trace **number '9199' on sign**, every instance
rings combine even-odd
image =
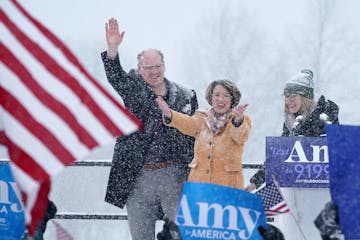
[[[329,179],[329,170],[328,172],[329,165],[327,164],[297,164],[294,166],[294,170],[297,174],[296,179],[319,179],[320,177],[324,177],[327,179]]]

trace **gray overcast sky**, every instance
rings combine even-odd
[[[180,37],[186,32],[186,28],[190,26],[190,23],[196,19],[201,10],[206,8],[213,1],[205,0],[196,1],[196,5],[193,5],[192,1],[187,0],[183,1],[168,1],[164,0],[142,1],[138,0],[126,1],[107,0],[103,1],[88,1],[84,0],[72,1],[67,0],[63,1],[48,1],[36,0],[32,1],[21,1],[34,15],[52,30],[63,38],[78,39],[82,39],[86,41],[93,41],[97,39],[103,39],[105,48],[104,27],[104,23],[111,17],[118,18],[121,29],[126,31],[126,39],[122,46],[133,49],[141,49],[151,47],[161,48],[165,47]]]
[[[154,0],[150,1],[144,0],[115,0],[93,1],[80,0],[74,1],[69,0],[53,1],[34,0],[30,1],[20,0],[23,5],[39,19],[57,32],[61,31],[63,36],[69,36],[81,34],[85,36],[96,36],[103,31],[103,26],[105,22],[109,17],[113,16],[119,19],[126,30],[138,34],[142,32],[147,35],[151,35],[148,40],[150,44],[157,40],[165,34],[178,35],[184,30],[195,20],[195,21],[211,8],[230,2],[235,3],[237,2],[239,7],[248,9],[249,13],[253,15],[264,24],[274,29],[281,29],[286,22],[297,20],[301,22],[304,15],[303,8],[306,1],[300,0],[287,1],[285,0],[271,0],[273,1],[259,0],[250,1],[242,0],[198,0],[194,1],[190,0]],[[351,22],[351,18],[355,16],[360,6],[360,2],[355,0],[347,0],[339,5],[337,11],[341,12],[348,22]]]
[[[168,56],[184,50],[179,47],[182,40],[186,38],[188,34],[196,33],[196,23],[200,21],[203,16],[212,12],[225,3],[235,3],[242,10],[246,7],[246,12],[254,18],[254,24],[260,23],[271,38],[286,39],[286,29],[300,21],[303,21],[306,16],[303,8],[307,1],[299,0],[288,1],[284,0],[256,0],[252,1],[240,0],[150,0],[106,0],[102,1],[72,0],[51,1],[35,0],[30,1],[20,0],[23,5],[38,19],[55,33],[71,47],[76,48],[71,43],[83,41],[85,45],[95,41],[102,41],[105,49],[104,25],[108,18],[113,17],[117,18],[122,29],[127,32],[122,46],[129,54],[136,55],[140,50],[151,47],[162,49]],[[350,0],[341,2],[337,10],[339,14],[339,20],[345,20],[350,24],[356,24],[359,30],[360,21],[354,20],[360,7],[360,1]]]
[[[90,1],[82,0],[72,1],[68,0],[56,1],[49,1],[37,0],[27,1],[21,0],[20,2],[37,18],[64,40],[69,39],[81,39],[85,41],[93,41],[97,39],[104,39],[104,24],[108,18],[113,17],[117,18],[122,29],[126,31],[126,40],[123,44],[124,47],[132,49],[141,49],[151,47],[155,47],[167,50],[192,31],[195,24],[201,17],[225,2],[218,0],[176,0],[172,1],[162,0],[151,0],[153,1],[135,0],[130,1],[120,0]],[[246,8],[250,15],[256,15],[256,20],[261,21],[269,27],[271,32],[278,33],[283,28],[282,25],[301,12],[291,10],[301,8],[301,1],[292,1],[291,4],[284,0],[277,0],[270,3],[266,1],[225,1],[228,2],[239,2],[239,7]]]
[[[36,0],[29,1],[19,0],[31,14],[44,24],[69,46],[90,71],[108,87],[99,55],[106,47],[104,32],[104,24],[111,17],[117,18],[121,27],[126,33],[125,38],[119,50],[122,58],[125,69],[136,66],[136,54],[142,50],[150,47],[159,48],[164,52],[167,65],[166,77],[175,81],[181,82],[183,72],[184,54],[187,50],[183,43],[188,39],[194,39],[200,31],[199,25],[204,17],[208,18],[215,11],[225,4],[234,4],[234,11],[247,14],[255,26],[260,26],[263,30],[263,37],[268,41],[278,41],[282,44],[291,46],[292,42],[289,35],[306,21],[309,16],[309,5],[323,0],[314,1],[292,0],[255,0],[251,1],[243,0],[138,0],[105,0],[101,1],[73,0],[50,1]],[[331,18],[332,24],[349,28],[356,39],[360,39],[360,22],[358,14],[360,7],[360,0],[336,1],[324,0],[337,6],[333,8],[336,12],[335,17]],[[338,103],[343,106],[340,114],[351,113],[351,104],[347,101]],[[351,123],[359,121],[351,118]],[[201,93],[204,89],[195,89]],[[299,35],[306,36],[306,32]],[[196,83],[191,87],[196,88]],[[341,25],[344,21],[347,25]]]
[[[121,56],[127,60],[123,62],[125,69],[136,66],[136,54],[142,50],[150,47],[159,48],[164,52],[167,65],[166,77],[175,81],[181,81],[182,77],[181,66],[184,62],[184,57],[179,55],[187,51],[183,44],[187,38],[193,39],[200,30],[198,23],[202,21],[203,17],[208,17],[222,5],[227,4],[234,4],[235,11],[248,14],[253,24],[263,28],[263,37],[270,42],[276,40],[291,45],[291,41],[288,37],[291,31],[296,30],[299,24],[307,20],[309,10],[308,5],[318,1],[288,0],[255,0],[251,1],[241,0],[149,0],[107,0],[99,1],[77,0],[46,1],[40,0],[18,0],[30,13],[44,24],[69,46],[94,76],[107,84],[99,55],[106,48],[104,32],[104,24],[111,17],[117,18],[121,27],[126,33],[125,38],[120,48]],[[335,5],[336,17],[331,18],[333,26],[344,21],[356,38],[360,39],[360,22],[358,14],[360,7],[360,0],[334,1],[326,0]],[[204,89],[195,89],[202,92]]]

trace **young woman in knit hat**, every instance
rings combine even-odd
[[[285,103],[285,116],[282,136],[294,136],[317,137],[326,135],[325,124],[339,124],[338,116],[339,110],[338,106],[330,100],[326,100],[323,94],[316,102],[314,98],[314,93],[313,74],[311,70],[304,69],[290,80],[286,84],[284,89]],[[325,205],[335,207],[330,201],[329,193],[327,189],[294,189],[293,194],[295,205],[299,214],[299,221],[302,222],[310,220],[314,221],[316,216],[313,214],[319,212],[322,206],[324,206],[324,202],[329,202]],[[328,215],[328,219],[324,221],[322,228],[315,225],[320,231],[321,239],[342,239],[343,236],[337,221],[336,225],[336,214]],[[311,204],[311,209],[307,207]],[[314,227],[312,232],[316,231]]]
[[[339,124],[338,116],[339,112],[339,107],[332,101],[327,99],[322,95],[316,101],[314,94],[314,87],[313,72],[308,69],[303,69],[289,80],[285,83],[283,95],[284,95],[284,119],[282,136],[294,136],[315,137],[324,136],[326,135],[325,126],[327,124]],[[294,192],[294,200],[298,206],[298,210],[302,211],[302,218],[309,217],[308,221],[312,221],[316,218],[307,215],[311,215],[320,211],[316,209],[318,206],[322,207],[325,203],[321,203],[323,196],[328,196],[329,194],[327,190],[321,189],[308,189],[304,191],[300,189]],[[250,183],[246,188],[246,190],[251,191],[263,185],[265,181],[265,169],[261,169],[250,178]],[[296,200],[300,194],[302,199],[306,199],[306,203],[297,202]],[[300,207],[304,204],[311,204],[312,209]]]
[[[322,94],[316,102],[314,95],[314,89],[313,72],[308,69],[304,69],[287,81],[284,87],[284,119],[282,136],[299,136],[312,137],[325,136],[325,124],[339,124],[338,116],[339,108],[333,101],[326,99]],[[261,186],[265,181],[265,173],[264,169],[260,169],[250,180],[250,185],[246,186],[246,190],[251,191]]]
[[[322,95],[316,102],[314,98],[314,91],[313,74],[311,70],[305,69],[287,82],[284,89],[285,105],[285,116],[282,136],[301,136],[314,137],[326,135],[325,128],[325,124],[339,124],[338,118],[339,108],[334,102],[324,99],[326,98]]]

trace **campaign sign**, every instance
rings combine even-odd
[[[359,225],[360,213],[359,203],[360,189],[360,126],[340,125],[326,125],[327,139],[327,143],[329,148],[330,166],[330,191],[332,201],[338,206],[339,214],[339,223],[342,231],[345,235],[345,239],[360,239],[360,229]]]
[[[9,164],[5,163],[0,163],[0,239],[5,239],[1,237],[5,237],[8,240],[16,240],[20,239],[25,230],[25,222],[23,208],[21,203],[17,195],[18,190],[17,190],[15,181],[12,175]]]
[[[185,182],[179,202],[175,221],[179,228],[183,240],[196,239],[202,240],[206,239],[251,240],[263,239],[258,230],[259,225],[266,227],[266,220],[261,197],[243,190],[207,183]]]
[[[271,176],[274,175],[281,187],[321,188],[329,188],[329,163],[328,150],[325,137],[266,137],[266,161],[265,165],[266,179],[267,184],[271,182]]]

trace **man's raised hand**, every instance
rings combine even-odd
[[[107,50],[107,54],[109,58],[113,59],[116,57],[117,53],[118,47],[122,41],[125,33],[123,30],[122,33],[119,29],[118,23],[116,19],[111,17],[105,25],[105,28],[107,45],[108,49]]]

